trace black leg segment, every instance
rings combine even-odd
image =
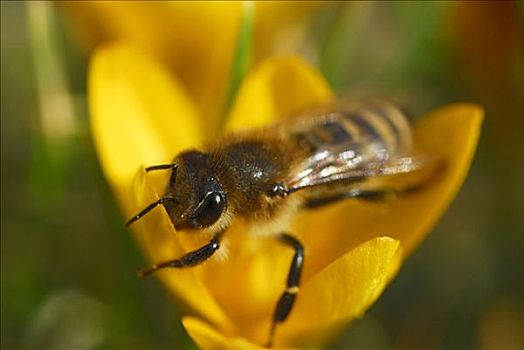
[[[178,164],[174,163],[171,163],[167,164],[162,164],[158,165],[150,166],[145,169],[146,172],[160,170],[166,170],[171,169],[172,171],[170,178],[170,186],[174,186],[176,179]]]
[[[129,226],[136,221],[145,215],[159,205],[168,202],[176,202],[176,199],[172,197],[168,196],[163,196],[165,197],[162,197],[158,200],[150,204],[145,208],[138,213],[133,217],[126,223],[126,226]]]
[[[192,267],[197,265],[203,262],[209,258],[219,249],[220,245],[220,240],[223,232],[221,232],[213,237],[213,238],[209,243],[198,249],[189,253],[178,259],[167,261],[157,264],[153,265],[146,269],[141,270],[137,273],[141,277],[146,276],[160,269],[169,268],[181,268]]]
[[[353,198],[376,202],[385,201],[400,196],[409,194],[417,191],[423,188],[423,185],[418,185],[400,189],[385,188],[381,189],[355,189],[345,192],[337,193],[332,195],[320,197],[309,198],[304,205],[306,208],[311,209],[317,208],[337,202],[341,200],[349,199]]]
[[[170,164],[162,164],[150,166],[146,168],[145,169],[146,172],[158,170],[162,170],[173,169],[177,167],[177,164],[173,163],[168,163]]]
[[[289,315],[294,304],[299,288],[304,260],[304,249],[302,244],[296,238],[286,233],[284,233],[279,236],[280,241],[287,245],[292,247],[295,251],[288,274],[286,286],[285,290],[279,299],[275,310],[273,316],[268,343],[267,346],[271,348],[277,324],[285,321]]]

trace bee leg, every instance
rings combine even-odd
[[[152,203],[151,203],[145,208],[138,213],[133,217],[126,223],[126,227],[128,227],[136,221],[141,218],[159,205],[162,205],[168,202],[176,202],[176,199],[170,196],[164,196]]]
[[[178,167],[177,164],[173,163],[170,163],[166,164],[161,164],[150,166],[146,168],[145,169],[146,172],[158,170],[162,170],[173,169]]]
[[[269,339],[267,345],[270,349],[272,345],[276,327],[278,323],[282,323],[286,320],[290,313],[294,304],[299,288],[300,281],[304,259],[304,247],[297,239],[286,233],[284,233],[279,236],[280,241],[287,245],[291,246],[295,251],[288,274],[286,288],[280,297],[275,309],[270,330]]]
[[[311,209],[317,208],[337,202],[342,200],[354,198],[372,201],[381,201],[385,200],[390,197],[392,197],[394,192],[390,190],[363,190],[355,189],[350,191],[336,194],[328,196],[311,198],[304,203],[305,207]]]
[[[175,185],[178,166],[178,164],[174,163],[171,163],[167,164],[161,164],[147,167],[145,170],[146,172],[160,170],[164,170],[171,169],[172,171],[170,178],[170,186],[171,186]]]
[[[317,208],[346,199],[359,199],[376,202],[387,201],[402,195],[410,194],[422,188],[424,186],[418,185],[400,189],[385,188],[383,189],[354,189],[350,191],[329,196],[312,198],[306,201],[304,205],[307,208],[312,209]]]
[[[153,265],[149,268],[140,270],[137,274],[141,277],[146,276],[158,270],[166,268],[183,268],[192,267],[197,265],[203,262],[209,258],[219,249],[220,245],[220,240],[222,236],[223,232],[219,232],[221,233],[216,234],[211,241],[202,247],[194,251],[188,253],[181,258],[167,261],[157,264]]]

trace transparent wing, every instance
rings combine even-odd
[[[326,149],[316,153],[305,161],[301,165],[294,173],[295,175],[286,180],[285,184],[290,193],[301,189],[330,184],[346,182],[356,182],[368,177],[392,175],[412,172],[422,168],[431,161],[429,157],[423,156],[413,156],[399,157],[392,159],[388,159],[388,154],[381,143],[373,144],[363,145],[345,145],[339,149]]]

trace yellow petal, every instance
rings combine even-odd
[[[227,131],[233,131],[265,125],[296,112],[309,106],[327,101],[332,98],[332,93],[327,83],[320,73],[299,58],[280,58],[265,61],[250,73],[245,79],[240,88],[226,127]]]
[[[182,321],[185,328],[191,337],[200,348],[204,350],[247,349],[264,349],[261,347],[249,342],[243,338],[233,337],[227,337],[206,323],[198,319],[190,317],[185,317]]]
[[[417,152],[435,157],[445,162],[445,168],[442,174],[432,180],[421,190],[385,203],[373,203],[355,200],[347,201],[304,214],[297,221],[296,232],[303,232],[307,246],[315,247],[309,257],[309,264],[305,268],[305,276],[311,275],[359,244],[375,237],[386,235],[399,240],[405,253],[409,254],[418,243],[428,234],[450,204],[467,175],[478,141],[483,113],[479,106],[467,104],[457,104],[442,108],[420,119],[414,128],[414,139]]]
[[[181,1],[148,3],[144,2],[84,1],[65,1],[59,3],[74,20],[71,27],[78,34],[79,42],[87,48],[91,48],[102,42],[116,39],[131,42],[153,54],[171,67],[175,75],[179,77],[197,104],[211,131],[216,125],[223,110],[229,87],[229,81],[244,8],[242,2],[187,2]],[[252,46],[256,63],[275,54],[297,53],[304,43],[311,15],[325,2],[288,3],[282,2],[260,2],[255,4],[254,29]]]
[[[414,142],[419,153],[433,154],[440,159],[444,160],[446,168],[442,177],[431,183],[418,200],[411,202],[405,201],[402,209],[409,213],[418,214],[419,222],[412,234],[406,234],[401,238],[403,249],[407,252],[411,252],[437,222],[455,197],[466,178],[478,144],[484,112],[480,106],[472,104],[455,104],[436,110],[420,120],[415,126]],[[409,226],[400,227],[400,232],[409,230]],[[427,210],[417,209],[424,204],[427,206]]]
[[[199,143],[200,139],[197,114],[189,99],[178,83],[172,80],[162,67],[137,50],[121,44],[114,44],[105,47],[96,52],[90,68],[89,83],[89,98],[93,135],[104,173],[117,197],[126,217],[130,217],[150,203],[158,199],[157,193],[163,189],[167,172],[152,173],[146,176],[143,166],[170,162],[178,152]],[[182,250],[172,225],[164,209],[159,207],[131,226],[141,245],[146,251],[153,262],[163,261],[180,257]],[[209,319],[222,324],[227,324],[224,315],[197,278],[193,270],[159,272],[164,283],[182,299],[196,310],[206,314]]]
[[[80,1],[60,3],[72,16],[74,23],[73,28],[91,45],[110,40],[122,40],[133,44],[145,50],[170,67],[172,71],[180,80],[196,103],[201,115],[211,127],[205,131],[213,131],[215,124],[218,120],[228,91],[228,81],[242,13],[242,2],[203,2],[193,1],[189,2],[179,1],[150,2],[138,1],[125,2],[111,1]]]
[[[126,216],[134,214],[138,208],[132,199],[132,179],[141,166],[170,162],[180,150],[198,144],[200,140],[200,129],[195,108],[179,83],[172,79],[164,69],[146,55],[137,50],[121,44],[111,44],[103,47],[94,53],[89,72],[89,102],[91,126],[96,148],[107,180],[117,196]]]
[[[277,329],[276,344],[302,344],[306,342],[322,342],[347,321],[361,316],[378,297],[382,292],[388,282],[391,269],[396,270],[398,263],[398,257],[399,241],[386,237],[373,239],[355,248],[328,266],[308,281],[304,283],[299,292],[295,307],[287,321]]]
[[[276,346],[287,348],[301,344],[306,340],[310,342],[321,342],[332,335],[341,326],[349,320],[359,316],[375,301],[387,283],[398,270],[401,258],[398,241],[388,238],[376,238],[357,247],[313,277],[303,279],[296,305],[287,321],[277,328]],[[224,303],[224,296],[216,294],[217,288],[210,286],[235,326],[232,333],[227,329],[226,334],[237,334],[257,344],[265,344],[268,339],[271,318],[278,299],[285,288],[285,281],[292,255],[292,250],[273,240],[267,242],[258,242],[258,249],[241,257],[233,256],[231,261],[227,261],[221,276],[229,295],[229,303]],[[310,253],[315,247],[306,247],[306,262]],[[236,279],[230,277],[230,272],[226,269],[235,270]],[[219,283],[219,277],[214,282]]]

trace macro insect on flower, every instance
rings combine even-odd
[[[278,59],[263,63],[249,75],[241,88],[226,127],[230,131],[272,124],[253,131],[239,132],[220,141],[202,142],[195,110],[182,87],[145,55],[121,45],[110,45],[99,51],[93,60],[90,77],[90,102],[94,135],[105,173],[139,240],[154,264],[142,274],[158,270],[159,277],[204,320],[186,316],[183,322],[193,339],[204,348],[273,346],[278,348],[322,343],[348,321],[362,314],[376,299],[397,271],[402,257],[420,241],[448,205],[464,178],[476,145],[482,111],[474,105],[451,105],[423,119],[414,127],[411,151],[411,131],[401,113],[393,106],[380,102],[338,105],[307,118],[276,120],[332,100],[330,89],[318,73],[298,59]],[[426,169],[436,170],[426,158],[416,155],[428,155],[444,162],[443,170],[426,184],[407,178]],[[227,249],[227,258],[207,259],[223,246]],[[405,183],[381,181],[387,178],[405,175]],[[305,206],[321,208],[313,210],[298,210]],[[173,268],[198,265],[188,269]]]
[[[212,238],[205,245],[178,258],[158,263],[140,272],[143,277],[160,269],[193,267],[207,260],[219,249],[222,240],[233,220],[244,219],[250,228],[250,235],[272,236],[291,248],[294,254],[291,260],[285,289],[278,300],[269,332],[267,345],[271,347],[277,325],[287,319],[298,295],[304,259],[304,247],[300,240],[288,231],[296,212],[302,208],[314,209],[348,199],[383,200],[392,195],[410,192],[414,187],[396,189],[369,183],[379,178],[413,172],[422,167],[422,162],[410,156],[411,134],[409,124],[400,110],[386,102],[376,101],[358,104],[341,104],[264,128],[231,135],[213,142],[205,147],[205,151],[187,150],[178,155],[171,163],[149,166],[145,171],[170,170],[170,178],[164,195],[129,220],[128,225],[141,218],[159,205],[163,205],[176,230],[207,232]]]

